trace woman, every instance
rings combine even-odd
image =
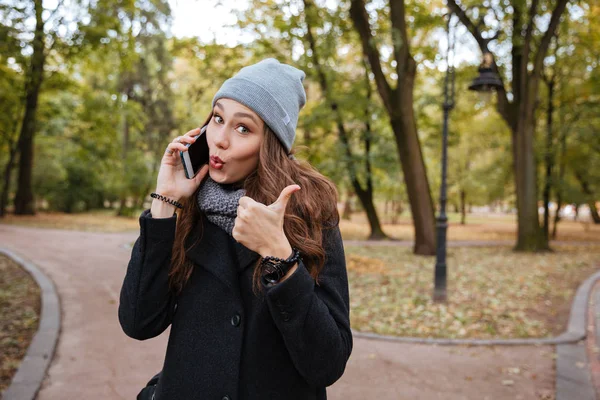
[[[124,333],[141,341],[159,335],[171,324],[171,329],[163,369],[157,384],[143,390],[138,397],[160,400],[211,399],[235,400],[268,399],[326,399],[326,388],[341,377],[353,347],[349,318],[349,296],[343,244],[338,225],[337,192],[334,184],[306,163],[295,160],[291,153],[299,111],[305,105],[304,72],[274,59],[267,59],[243,69],[225,82],[213,98],[213,109],[205,125],[211,160],[192,180],[185,177],[177,152],[186,150],[185,143],[193,143],[200,130],[192,130],[170,143],[162,159],[152,206],[140,215],[140,235],[135,243],[120,296],[119,319]]]

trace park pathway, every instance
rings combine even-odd
[[[62,329],[55,355],[37,400],[123,399],[134,400],[137,393],[150,377],[161,368],[169,331],[156,338],[141,342],[128,338],[121,330],[117,316],[119,293],[131,251],[129,244],[136,240],[138,233],[98,233],[30,228],[0,224],[0,246],[10,249],[25,259],[34,263],[54,281],[59,295],[62,312]],[[387,342],[355,337],[353,351],[343,377],[328,389],[328,398],[336,400],[469,399],[544,399],[554,393],[554,346],[453,347]]]

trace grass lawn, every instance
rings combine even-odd
[[[18,265],[4,255],[0,253],[0,313],[1,317],[0,322],[0,393],[9,386],[13,376],[16,372],[38,327],[40,311],[40,290],[33,278]]]
[[[561,333],[566,327],[572,298],[579,284],[600,267],[600,244],[587,246],[566,245],[554,246],[554,253],[532,254],[518,254],[505,247],[474,248],[470,247],[448,248],[448,304],[435,304],[432,299],[435,257],[414,256],[409,248],[374,246],[345,246],[350,285],[351,321],[353,329],[389,335],[446,338],[510,338],[547,337]]]

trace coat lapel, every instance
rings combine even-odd
[[[208,220],[206,216],[202,214],[198,223],[186,241],[186,253],[189,259],[196,265],[206,269],[232,289],[238,289],[238,273],[250,266],[257,260],[260,255],[241,244],[222,229]],[[192,248],[189,247],[197,241],[200,236],[200,224],[202,227],[202,238],[198,244]]]

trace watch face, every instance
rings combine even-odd
[[[285,274],[283,270],[281,262],[273,260],[264,260],[263,263],[265,266],[263,277],[266,282],[274,284],[278,282]]]
[[[269,274],[273,274],[282,272],[282,265],[280,262],[272,261],[267,261],[266,263],[265,272]]]

